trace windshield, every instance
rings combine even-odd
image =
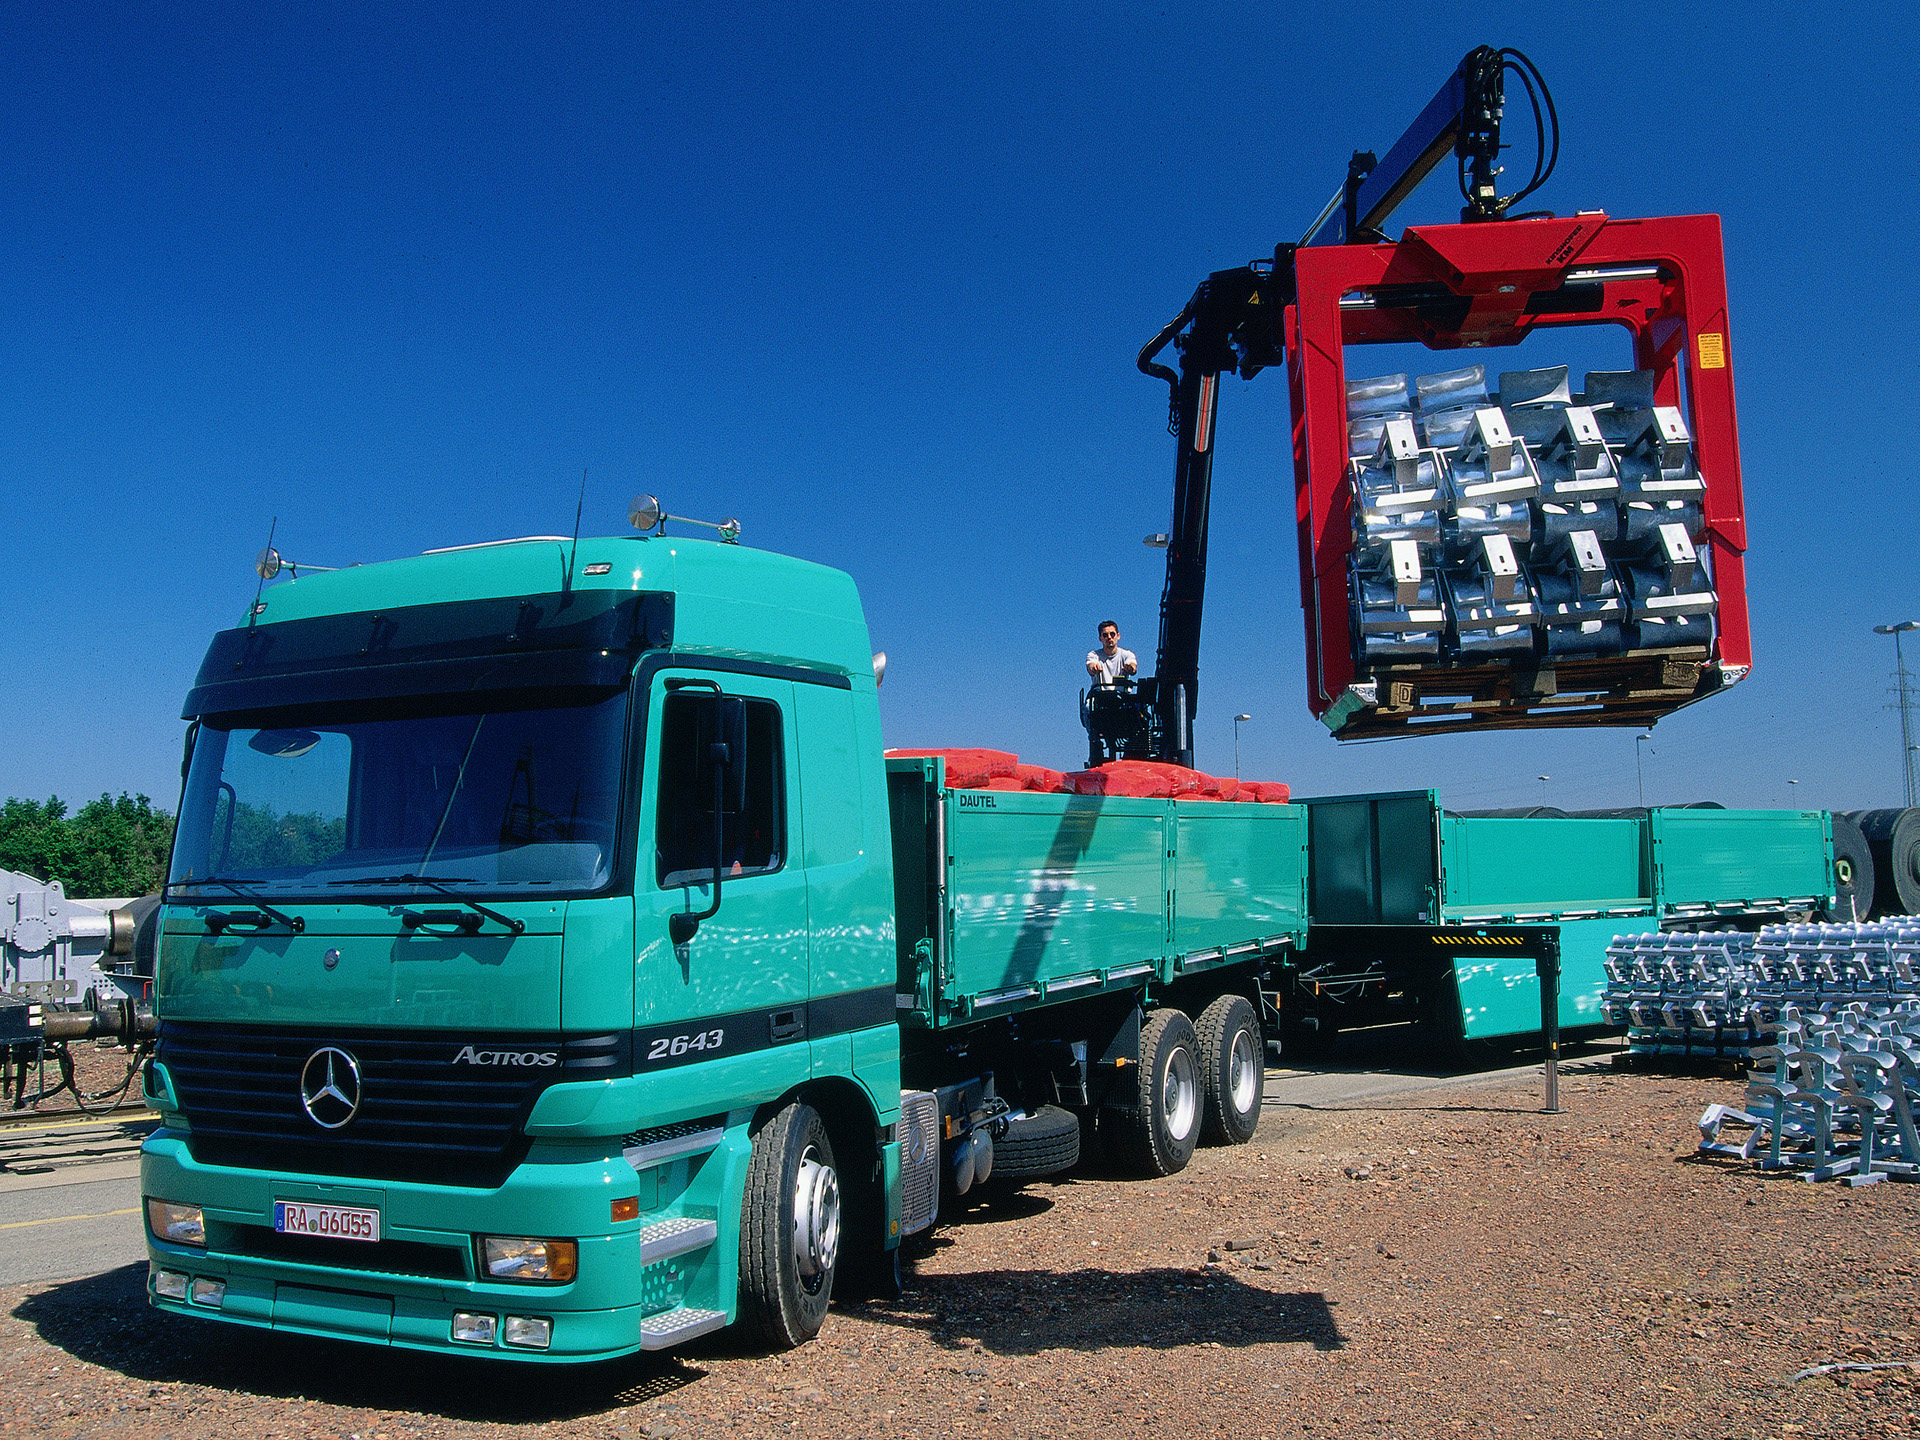
[[[538,894],[599,889],[610,878],[627,698],[623,692],[591,704],[446,714],[391,714],[376,718],[331,719],[317,711],[275,728],[220,727],[217,716],[204,722],[194,746],[172,860],[170,882],[215,894],[226,880],[260,895],[344,899],[360,887],[385,893],[432,888],[391,878],[417,876],[470,893]]]

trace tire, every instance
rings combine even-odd
[[[1846,818],[1858,825],[1868,842],[1873,857],[1876,880],[1872,918],[1878,919],[1920,912],[1920,810],[1898,808],[1847,813]]]
[[[831,1142],[821,1116],[807,1104],[794,1102],[775,1114],[755,1132],[742,1205],[739,1321],[744,1329],[775,1349],[791,1349],[811,1339],[822,1327],[830,1301],[840,1241],[840,1195]]]
[[[1157,1009],[1141,1026],[1140,1061],[1125,1101],[1110,1105],[1099,1126],[1107,1141],[1109,1157],[1123,1168],[1146,1179],[1168,1176],[1183,1170],[1190,1161],[1200,1133],[1205,1090],[1193,1023],[1177,1009]]]
[[[1858,824],[1844,814],[1834,814],[1831,819],[1834,857],[1835,902],[1820,912],[1823,919],[1836,923],[1853,923],[1866,920],[1873,908],[1876,884],[1875,862],[1869,842]]]
[[[989,1184],[1013,1183],[1053,1175],[1072,1169],[1078,1162],[1081,1149],[1081,1121],[1072,1111],[1046,1104],[1024,1118],[1008,1122],[1006,1134],[994,1140],[994,1166]]]
[[[1199,1060],[1204,1081],[1204,1133],[1209,1141],[1220,1144],[1244,1144],[1251,1140],[1259,1122],[1264,1090],[1264,1045],[1258,1018],[1251,1004],[1241,995],[1223,995],[1212,1002],[1196,1021]]]

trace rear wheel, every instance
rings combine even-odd
[[[840,1241],[841,1198],[832,1145],[819,1113],[798,1101],[778,1112],[755,1133],[742,1207],[739,1315],[744,1326],[774,1348],[790,1349],[812,1338],[820,1330],[829,1306]]]
[[[1197,1040],[1192,1022],[1178,1010],[1161,1008],[1148,1017],[1141,1030],[1140,1059],[1128,1093],[1119,1104],[1110,1104],[1101,1121],[1100,1131],[1107,1139],[1109,1157],[1123,1168],[1146,1177],[1168,1176],[1186,1168],[1199,1137],[1204,1099]]]
[[[1264,1047],[1256,1014],[1250,1002],[1240,995],[1223,995],[1206,1007],[1196,1023],[1199,1057],[1205,1085],[1204,1128],[1209,1141],[1226,1144],[1245,1144],[1253,1137],[1259,1121],[1264,1089]]]

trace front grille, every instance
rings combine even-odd
[[[260,1226],[237,1226],[232,1253],[296,1263],[403,1276],[457,1280],[468,1280],[467,1252],[464,1248],[410,1241],[351,1242],[304,1235],[285,1234]]]
[[[529,1144],[522,1127],[541,1090],[561,1080],[600,1078],[619,1068],[622,1036],[567,1039],[551,1035],[449,1034],[427,1038],[381,1032],[222,1025],[168,1021],[160,1026],[157,1057],[169,1073],[189,1124],[188,1143],[195,1160],[212,1165],[260,1167],[319,1175],[420,1181],[485,1188],[499,1186],[524,1156]],[[326,1045],[348,1052],[359,1065],[362,1098],[358,1112],[337,1132],[321,1128],[303,1110],[299,1077],[310,1055]],[[455,1065],[452,1060],[466,1045],[487,1052],[559,1052],[560,1060],[550,1066]]]

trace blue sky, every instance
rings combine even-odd
[[[1648,799],[1855,808],[1901,799],[1891,645],[1871,625],[1920,615],[1910,291],[1920,210],[1905,27],[1851,7],[1691,6],[996,6],[403,6],[15,6],[0,51],[7,328],[0,349],[0,606],[13,665],[0,695],[0,794],[178,793],[179,705],[211,633],[241,613],[272,517],[285,553],[324,565],[390,558],[438,545],[569,529],[583,466],[588,532],[619,533],[631,493],[651,490],[681,514],[740,517],[747,541],[849,569],[892,664],[882,703],[889,744],[993,744],[1060,766],[1082,755],[1074,698],[1095,621],[1113,615],[1144,660],[1154,645],[1162,560],[1139,537],[1166,528],[1173,459],[1162,386],[1135,373],[1132,356],[1205,276],[1300,235],[1359,147],[1385,150],[1474,43],[1526,49],[1552,84],[1565,135],[1559,172],[1532,203],[1626,216],[1713,211],[1725,218],[1757,668],[1742,686],[1659,725],[1645,760]],[[1244,711],[1242,770],[1310,793],[1436,785],[1457,805],[1634,803],[1634,731],[1549,732],[1338,745],[1307,715],[1283,375],[1223,383],[1198,742],[1202,765],[1232,768],[1232,714]],[[1446,221],[1457,205],[1441,175],[1398,218]]]

